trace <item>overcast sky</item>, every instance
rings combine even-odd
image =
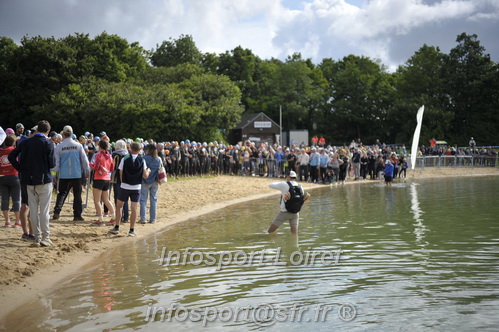
[[[153,49],[164,40],[179,38],[181,34],[192,35],[197,47],[203,52],[222,53],[239,45],[252,51],[262,59],[274,57],[282,59],[295,52],[300,52],[304,58],[312,58],[315,64],[326,58],[340,59],[350,54],[363,55],[375,59],[379,59],[393,70],[398,65],[403,63],[424,44],[438,46],[445,53],[457,45],[455,40],[459,33],[477,34],[480,41],[495,62],[499,62],[499,0],[0,0],[0,35],[9,37],[18,43],[23,36],[63,37],[76,32],[87,33],[92,37],[104,31],[125,38],[130,42],[138,41],[145,49]]]

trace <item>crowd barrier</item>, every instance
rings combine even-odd
[[[477,155],[479,156],[462,155],[450,156],[444,155],[442,156],[424,156],[416,158],[416,167],[422,168],[427,167],[496,167],[499,165],[498,161],[498,156],[485,156]],[[410,158],[408,158],[408,162],[410,165]]]

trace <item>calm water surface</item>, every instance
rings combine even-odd
[[[499,329],[499,177],[476,177],[472,178],[421,180],[396,184],[391,189],[373,183],[340,187],[326,187],[312,192],[313,198],[301,212],[299,237],[291,236],[288,225],[283,225],[274,237],[264,233],[277,211],[278,198],[274,197],[233,206],[171,227],[162,233],[135,241],[124,238],[129,244],[108,252],[94,268],[63,284],[52,294],[21,309],[3,326],[8,330],[74,331],[167,330],[186,331],[202,329],[203,319],[212,320],[214,316],[204,315],[204,310],[219,309],[222,316],[206,325],[205,329],[212,330],[352,331],[375,330],[394,331],[443,330],[469,331],[476,329],[495,330]],[[238,254],[239,263],[220,267],[196,262],[212,253],[219,264],[222,254]],[[298,261],[308,253],[338,254],[334,259],[316,260],[313,264]],[[200,252],[180,261],[162,259],[175,252],[185,253],[187,249]],[[255,253],[253,265],[243,263],[245,254]],[[264,260],[278,261],[281,265],[259,261],[264,251]],[[265,313],[275,317],[265,321]],[[239,307],[239,319],[234,318]]]

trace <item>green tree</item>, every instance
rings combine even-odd
[[[246,113],[251,113],[258,112],[258,100],[261,96],[261,92],[259,85],[261,77],[260,72],[261,62],[260,58],[254,55],[252,51],[248,49],[243,49],[240,45],[232,50],[219,55],[218,60],[218,67],[216,73],[227,76],[234,82],[235,82],[241,91],[242,95],[242,103],[245,107]]]
[[[0,37],[0,123],[4,126],[13,126],[14,123],[19,120],[18,113],[18,106],[21,92],[18,87],[19,81],[18,77],[15,73],[15,56],[18,47],[11,38],[4,37]]]
[[[325,94],[327,90],[327,82],[319,69],[310,66],[310,61],[302,59],[300,54],[297,53],[287,58],[285,63],[275,59],[266,61],[262,64],[261,75],[262,75],[261,88],[260,109],[267,114],[277,122],[279,122],[279,110],[282,106],[283,120],[283,129],[285,130],[310,128],[316,119],[317,112],[325,102],[326,99]]]
[[[480,89],[475,105],[478,112],[474,121],[474,129],[471,133],[480,146],[487,145],[496,145],[499,140],[499,133],[497,129],[499,126],[499,116],[498,112],[499,108],[499,64],[495,63],[491,69],[482,77],[482,89]],[[464,137],[465,140],[468,137]]]
[[[217,54],[213,53],[206,53],[202,55],[201,63],[201,67],[210,72],[215,74],[218,70],[219,66],[219,58]]]
[[[205,73],[204,69],[198,66],[193,64],[186,63],[173,67],[150,67],[145,70],[139,77],[140,80],[142,80],[143,84],[161,84],[180,83],[191,78],[192,77],[201,75]]]
[[[50,118],[54,128],[59,128],[68,123],[72,124],[75,132],[91,131],[96,132],[104,130],[114,139],[124,136],[130,138],[139,137],[152,138],[158,140],[188,138],[199,140],[207,140],[219,137],[238,122],[243,109],[240,105],[240,91],[227,77],[210,74],[191,75],[181,82],[163,83],[139,80],[123,82],[111,82],[91,77],[78,84],[71,84],[60,92],[52,96],[51,102],[32,108],[38,118]],[[173,68],[155,68],[173,70],[182,67],[189,67],[193,65],[186,65]]]
[[[326,111],[325,118],[328,123],[336,123],[333,139],[341,143],[345,143],[352,139],[360,138],[366,143],[374,142],[376,138],[387,139],[391,136],[391,129],[386,126],[387,115],[390,109],[394,91],[391,77],[380,63],[375,62],[368,58],[350,55],[337,62],[329,60],[324,62],[321,67],[330,85],[329,107]]]
[[[116,82],[124,81],[130,77],[134,77],[141,73],[147,66],[146,59],[146,51],[137,43],[128,44],[127,40],[116,35],[110,35],[104,32],[95,37],[90,48],[91,55],[95,58],[95,66],[92,72],[93,76]]]
[[[174,67],[181,64],[188,63],[197,65],[201,65],[202,58],[202,54],[196,46],[192,36],[188,35],[181,35],[177,40],[170,38],[170,41],[163,41],[161,45],[156,47],[151,56],[151,64],[157,67]]]
[[[444,55],[437,47],[424,45],[403,65],[399,67],[394,76],[394,82],[397,93],[393,108],[388,118],[390,125],[395,131],[394,142],[410,143],[416,126],[416,113],[421,105],[425,105],[425,110],[420,142],[425,145],[431,138],[442,139],[447,139],[450,132],[453,115],[446,107],[448,100],[447,96],[443,94],[443,83],[442,70]]]
[[[194,76],[190,79],[180,84],[180,86],[184,92],[187,104],[195,110],[189,119],[194,124],[191,128],[189,137],[196,140],[210,140],[219,137],[219,132],[225,137],[229,129],[233,128],[240,120],[244,108],[240,105],[241,93],[238,87],[226,76],[209,74],[206,74],[198,76]]]
[[[14,56],[14,62],[12,66],[12,70],[17,76],[17,80],[16,89],[19,91],[16,108],[19,112],[18,116],[22,119],[33,123],[39,120],[33,118],[30,108],[35,105],[39,105],[50,102],[51,95],[59,92],[62,88],[75,81],[72,70],[76,65],[74,49],[60,42],[53,38],[43,38],[39,36],[33,38],[23,37],[21,41],[21,46],[16,49]]]
[[[444,59],[443,69],[445,92],[449,97],[448,108],[454,115],[453,127],[451,135],[452,141],[465,146],[471,136],[480,142],[493,144],[489,139],[498,136],[490,133],[496,130],[489,126],[494,123],[496,129],[498,124],[497,115],[497,93],[493,91],[496,86],[496,68],[491,60],[490,55],[485,53],[485,48],[481,46],[476,34],[470,35],[463,33],[456,40],[458,44]]]
[[[93,76],[112,81],[122,81],[133,77],[144,70],[147,66],[144,50],[136,43],[129,45],[127,41],[115,35],[110,35],[103,33],[93,40],[89,39],[88,35],[78,34],[60,39],[36,37],[26,37],[22,38],[20,47],[15,47],[3,38],[1,48],[3,50],[0,73],[4,86],[0,86],[3,101],[0,108],[8,113],[14,111],[17,121],[21,120],[28,123],[33,123],[39,120],[38,115],[45,109],[44,105],[52,103],[55,96],[72,84],[78,84],[87,77]]]

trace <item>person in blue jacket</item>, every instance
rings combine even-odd
[[[393,179],[394,171],[394,167],[391,161],[390,160],[386,160],[385,164],[385,168],[384,173],[385,183],[387,186],[391,186],[391,183]]]
[[[72,126],[66,125],[63,129],[64,140],[55,148],[54,157],[55,155],[55,167],[51,170],[57,172],[58,182],[58,192],[54,209],[53,220],[59,219],[59,216],[66,198],[72,189],[73,191],[73,221],[85,221],[82,216],[83,208],[81,193],[82,195],[82,186],[81,177],[89,178],[90,173],[90,169],[87,156],[82,145],[78,142],[72,139],[73,131]]]
[[[310,150],[312,151],[310,155],[310,174],[311,182],[314,183],[318,183],[319,172],[320,162],[320,155],[315,147],[314,147]]]

